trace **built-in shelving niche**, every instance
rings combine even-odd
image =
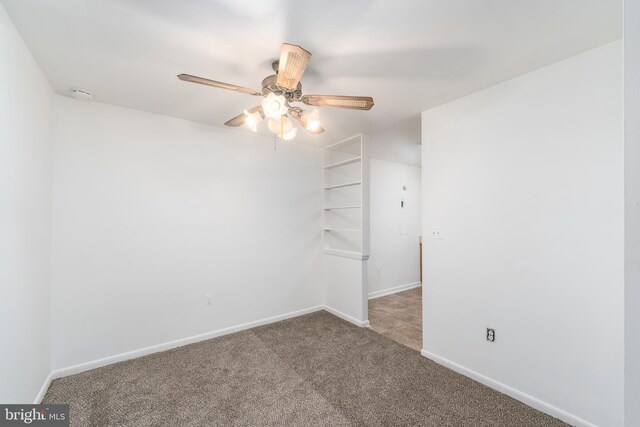
[[[353,258],[368,259],[368,161],[362,134],[350,138],[324,148],[323,161],[323,243],[326,253]]]

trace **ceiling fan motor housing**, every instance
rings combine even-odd
[[[299,81],[295,90],[291,90],[282,87],[277,84],[277,73],[266,77],[262,82],[262,92],[265,97],[270,93],[274,93],[278,95],[283,95],[287,100],[291,100],[300,99],[302,95],[302,86]],[[274,68],[278,68],[275,65]]]

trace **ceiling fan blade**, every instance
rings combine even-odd
[[[224,125],[231,127],[238,127],[244,124],[246,120],[247,116],[243,113],[231,119],[224,123]],[[262,107],[263,106],[257,106],[253,108],[252,108],[246,111],[249,113],[259,112],[263,119],[264,117],[264,113]]]
[[[303,110],[298,107],[293,107],[288,110],[290,116],[303,128],[310,134],[319,134],[325,132],[325,129],[319,126],[314,131],[307,129],[306,125],[302,119]]]
[[[278,67],[277,84],[281,87],[291,90],[295,90],[299,82],[307,67],[311,57],[311,53],[299,46],[290,44],[284,43],[281,50],[281,54]]]
[[[194,83],[235,91],[245,93],[256,96],[264,96],[261,92],[254,89],[244,87],[225,83],[196,76],[191,75],[187,74],[179,74],[177,77],[181,80]]]
[[[322,95],[303,95],[300,99],[304,104],[312,106],[329,107],[362,110],[370,110],[374,105],[373,97],[353,96]]]

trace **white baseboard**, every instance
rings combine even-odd
[[[329,306],[325,305],[323,309],[332,314],[357,326],[364,327],[369,327],[370,325],[369,320],[361,321],[349,315]]]
[[[40,404],[42,401],[53,379],[53,372],[50,372],[46,378],[33,403],[36,404]]]
[[[171,349],[225,335],[259,326],[276,322],[322,310],[325,307],[320,305],[246,323],[189,337],[184,338],[127,352],[59,369],[53,371],[48,378],[49,382],[53,379],[64,377],[111,364]],[[48,387],[48,383],[46,389],[43,385],[44,393]],[[45,395],[41,390],[42,396]]]
[[[372,299],[404,291],[415,288],[419,287],[423,284],[420,282],[411,283],[390,288],[378,291],[368,293],[368,299]]]
[[[323,310],[360,327],[370,327],[369,320],[361,321],[347,314],[326,305],[321,305],[299,310],[222,329],[135,350],[56,370],[49,373],[35,399],[34,404],[40,404],[53,379],[75,374],[107,365],[190,344],[264,325]],[[475,380],[487,386],[512,397],[532,407],[573,425],[581,427],[596,427],[595,425],[534,397],[485,376],[427,351],[423,349],[421,355],[437,363]],[[421,285],[418,283],[409,285],[404,289],[410,289]]]
[[[119,362],[124,361],[202,341],[256,327],[300,316],[319,311],[324,310],[360,327],[370,327],[369,321],[360,321],[353,317],[331,307],[323,305],[319,305],[291,312],[222,329],[201,334],[147,347],[75,365],[55,370],[48,375],[34,402],[40,404],[53,379],[59,378],[83,372]]]
[[[514,388],[499,382],[449,360],[429,352],[423,349],[421,355],[435,362],[481,383],[491,388],[507,395],[531,407],[575,426],[584,427],[597,427],[597,426],[563,410]]]

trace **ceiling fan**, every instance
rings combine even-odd
[[[309,106],[343,108],[359,110],[370,110],[374,104],[373,98],[361,96],[307,95],[302,95],[302,86],[300,80],[306,69],[312,54],[298,45],[283,43],[281,51],[280,59],[273,62],[272,67],[276,74],[268,76],[262,81],[262,91],[225,83],[187,74],[181,74],[176,76],[181,80],[244,93],[255,96],[263,97],[262,103],[223,123],[227,126],[236,127],[246,124],[255,132],[259,123],[268,117],[268,128],[282,139],[293,139],[298,131],[293,125],[292,118],[311,134],[318,134],[325,131],[320,125],[318,109],[304,110],[300,107],[290,105],[294,103],[302,103]]]

